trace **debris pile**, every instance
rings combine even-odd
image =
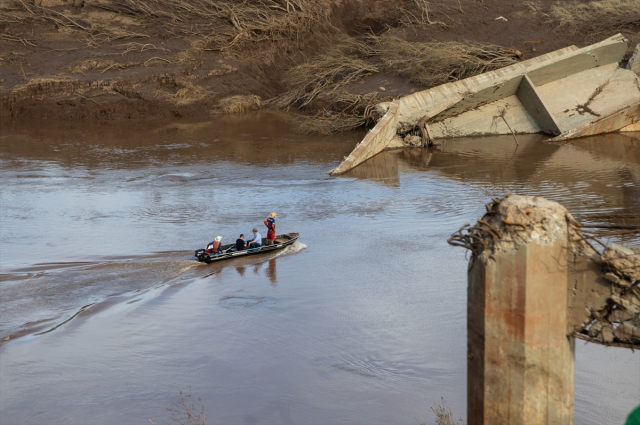
[[[595,339],[599,342],[606,344],[617,342],[640,345],[640,249],[635,247],[625,247],[613,244],[606,247],[600,258],[604,277],[611,285],[611,294],[604,309],[592,313],[595,320],[588,330],[589,337]]]

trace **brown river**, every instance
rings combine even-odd
[[[564,203],[576,217],[593,213],[640,211],[640,133],[613,134],[560,144],[545,143],[540,136],[520,136],[517,150],[512,137],[447,140],[440,148],[389,151],[378,156],[342,177],[330,178],[324,172],[337,166],[363,136],[363,132],[344,133],[331,137],[297,135],[283,116],[265,113],[201,120],[98,122],[0,121],[0,338],[11,336],[0,348],[0,421],[1,425],[53,424],[160,424],[170,420],[166,404],[178,402],[181,389],[201,398],[210,424],[431,424],[436,419],[431,409],[443,396],[456,417],[466,417],[466,251],[446,244],[449,234],[482,216],[486,201],[509,192],[538,195]],[[576,342],[576,424],[620,424],[640,399],[640,352]],[[248,234],[276,210],[278,233],[299,232],[301,241],[281,252],[209,265],[194,262],[193,251],[219,235],[229,244],[241,233]],[[638,238],[616,241],[638,245]]]

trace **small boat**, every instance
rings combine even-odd
[[[273,245],[265,245],[266,238],[262,238],[262,245],[257,248],[251,248],[239,251],[236,248],[235,242],[234,244],[223,245],[221,248],[222,253],[218,254],[214,253],[208,254],[205,249],[199,249],[195,251],[195,255],[198,261],[209,264],[214,262],[260,254],[263,254],[279,250],[293,244],[299,237],[299,233],[286,233],[288,234],[277,235]]]

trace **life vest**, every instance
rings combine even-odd
[[[221,241],[214,241],[207,246],[207,253],[216,253],[220,252]]]
[[[264,221],[265,226],[267,227],[269,231],[275,231],[275,219],[273,218],[268,218],[268,219]]]

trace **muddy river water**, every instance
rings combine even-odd
[[[179,401],[181,389],[201,398],[210,424],[415,424],[435,421],[430,408],[443,397],[456,416],[466,417],[466,252],[448,245],[445,239],[462,225],[481,217],[488,198],[509,192],[540,195],[563,203],[575,214],[640,211],[640,132],[587,138],[565,144],[546,144],[539,136],[521,137],[517,150],[511,137],[449,140],[435,150],[402,150],[383,153],[341,178],[330,178],[324,173],[337,165],[362,137],[362,131],[326,137],[296,135],[282,116],[265,113],[203,120],[92,123],[3,120],[0,124],[1,228],[0,337],[11,336],[0,348],[0,423],[5,424],[139,424],[168,421],[167,403]],[[608,348],[576,342],[576,424],[619,424],[640,400],[640,353],[618,348]],[[270,211],[277,211],[278,232],[299,232],[301,242],[279,253],[206,266],[193,261],[192,252],[220,234],[226,244],[258,227]],[[637,238],[618,242],[638,244]]]

